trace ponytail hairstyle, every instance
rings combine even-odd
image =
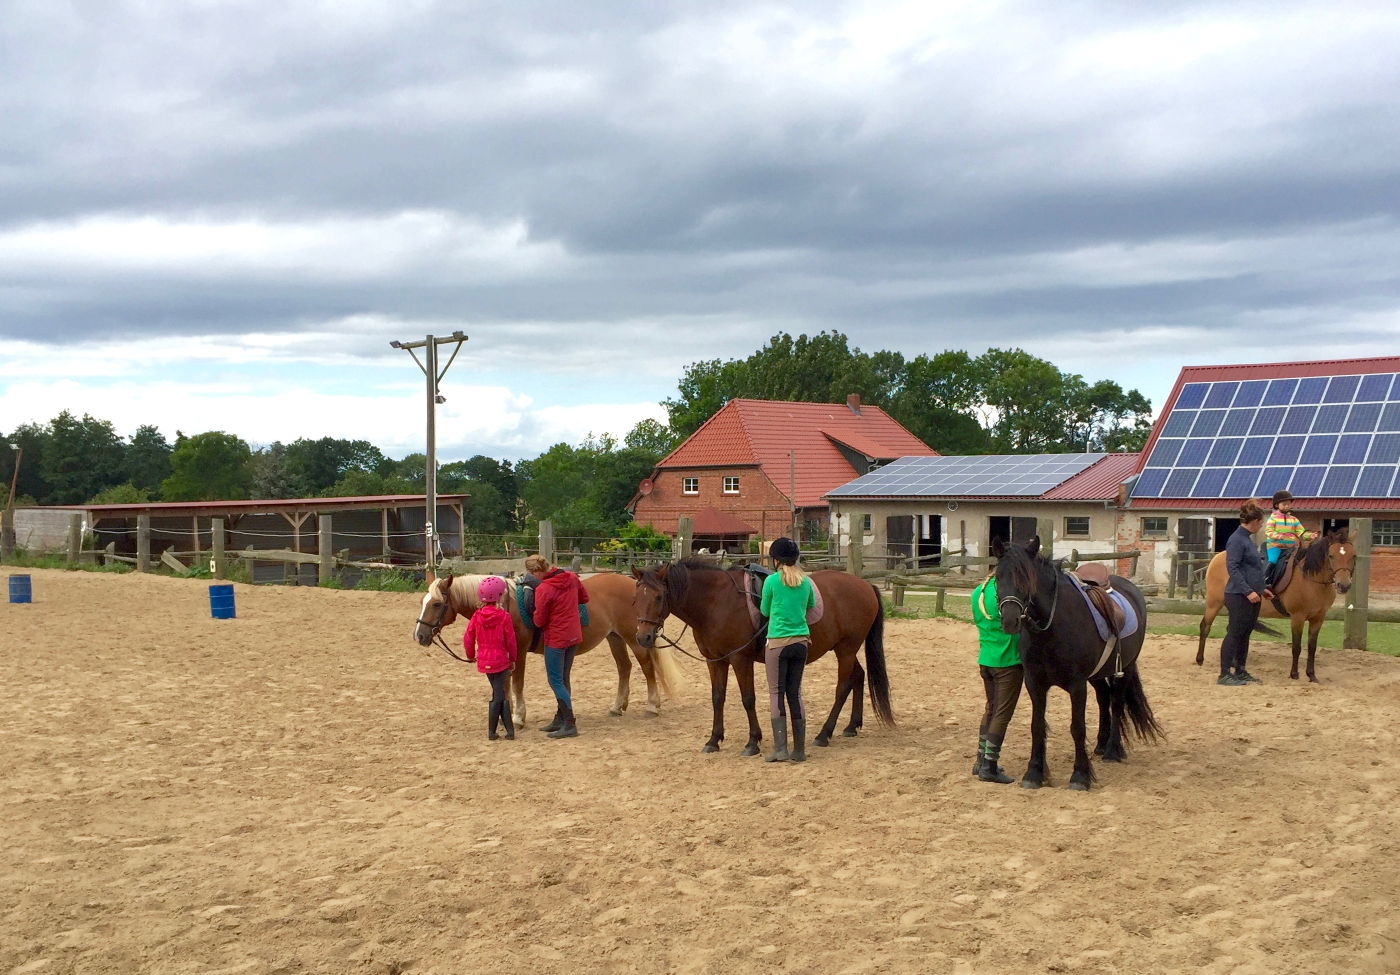
[[[780,564],[779,571],[780,578],[784,586],[794,588],[800,585],[803,579],[807,578],[807,574],[802,568],[795,564]]]
[[[777,563],[781,581],[787,587],[794,588],[800,585],[806,574],[797,564],[800,554],[797,544],[790,538],[784,536],[774,540],[770,547],[769,556]]]

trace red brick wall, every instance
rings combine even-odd
[[[763,538],[770,539],[786,531],[791,523],[789,499],[756,467],[732,468],[666,469],[653,478],[653,488],[650,494],[640,497],[634,509],[634,519],[638,524],[649,525],[659,531],[674,535],[679,517],[693,517],[699,510],[710,507],[730,514],[752,527]],[[723,494],[724,476],[739,476],[739,494]],[[682,477],[698,478],[699,494],[683,494]]]
[[[1371,562],[1370,591],[1373,595],[1400,596],[1400,549],[1389,547],[1379,548],[1373,548]]]

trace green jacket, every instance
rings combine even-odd
[[[814,590],[810,577],[804,578],[798,587],[784,586],[778,571],[764,579],[759,613],[768,618],[768,640],[809,635],[809,628],[806,619],[807,610],[815,604]]]
[[[1006,633],[1002,628],[998,603],[996,580],[993,576],[974,589],[971,595],[971,609],[973,621],[978,628],[979,644],[978,665],[990,667],[1008,667],[1022,664],[1017,645],[1018,635]]]

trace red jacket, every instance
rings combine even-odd
[[[469,620],[464,634],[463,643],[466,659],[476,661],[479,672],[489,674],[508,670],[517,658],[517,645],[514,622],[509,613],[497,606],[487,605],[476,610]]]
[[[536,589],[533,619],[537,627],[543,630],[543,644],[548,647],[563,649],[579,645],[583,641],[578,606],[589,601],[589,595],[576,574],[563,569],[555,568],[546,574]]]

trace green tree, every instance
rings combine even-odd
[[[104,489],[91,499],[88,503],[95,504],[134,504],[151,502],[150,492],[134,485],[130,481]]]
[[[50,422],[48,436],[43,445],[39,468],[50,489],[44,504],[75,504],[84,502],[106,488],[120,483],[126,479],[124,467],[124,444],[110,422],[98,420],[86,414],[80,420],[65,410]]]
[[[316,440],[299,439],[286,446],[286,461],[288,472],[299,495],[308,497],[320,495],[350,471],[376,472],[385,459],[381,451],[367,441],[324,437]]]
[[[125,453],[125,472],[129,483],[149,495],[159,491],[161,483],[170,473],[170,456],[173,449],[156,426],[142,424],[130,438]]]
[[[264,500],[293,498],[297,496],[297,484],[288,467],[286,446],[278,440],[254,452],[249,462],[250,476],[249,492],[253,499]]]
[[[949,350],[932,356],[920,355],[905,364],[902,380],[890,404],[891,415],[932,448],[944,454],[968,454],[987,453],[991,439],[979,421],[976,410],[981,403],[982,374],[977,362],[963,350]]]
[[[415,494],[413,486],[404,479],[395,475],[386,476],[370,471],[354,469],[348,471],[334,484],[322,491],[321,497],[365,497],[406,494]]]
[[[165,501],[243,500],[248,498],[252,482],[251,451],[246,442],[234,435],[222,432],[208,432],[186,437],[177,432],[177,440],[171,458],[172,473],[162,484],[162,496]]]
[[[993,453],[1032,453],[1069,450],[1067,439],[1069,400],[1078,376],[1067,376],[1051,363],[1018,349],[991,349],[977,360],[982,373],[982,394],[984,414]]]
[[[638,422],[624,438],[624,446],[656,455],[658,459],[671,452],[679,443],[673,431],[667,426],[649,417]]]

